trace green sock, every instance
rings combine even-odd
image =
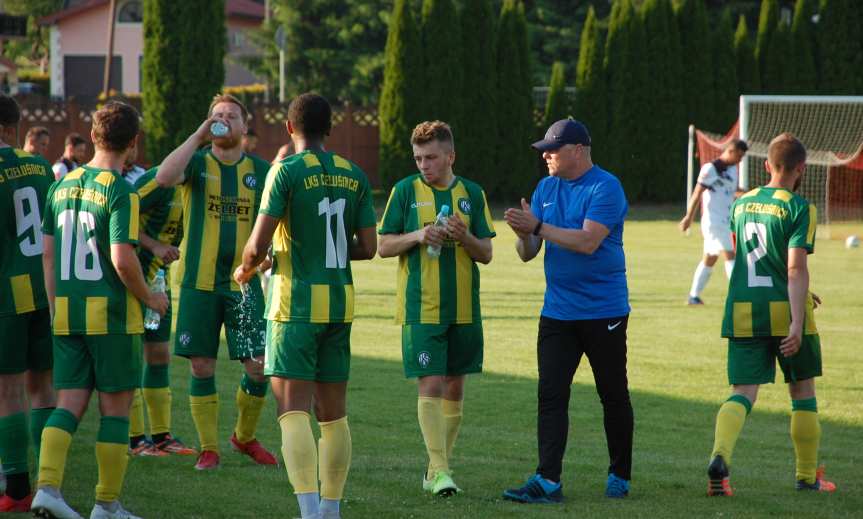
[[[30,433],[35,452],[35,466],[38,467],[40,453],[42,432],[48,420],[55,408],[53,407],[48,407],[46,408],[39,408],[31,409],[30,414]]]
[[[2,460],[3,474],[8,475],[28,473],[28,443],[29,439],[26,416],[22,411],[8,416],[0,417],[0,460]]]

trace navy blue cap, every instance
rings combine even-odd
[[[532,147],[541,151],[548,151],[557,149],[566,144],[579,144],[587,146],[591,146],[591,139],[587,127],[582,123],[570,118],[557,121],[549,127],[545,135],[544,139],[533,143]]]

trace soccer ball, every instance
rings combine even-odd
[[[860,240],[858,236],[854,235],[851,235],[846,238],[845,244],[847,249],[855,248],[859,247],[860,243]]]

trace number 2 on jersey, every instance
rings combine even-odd
[[[757,244],[755,248],[746,254],[746,258],[748,273],[748,285],[750,288],[761,287],[773,287],[772,277],[759,275],[756,272],[755,264],[767,254],[766,244],[767,240],[767,231],[765,223],[750,222],[746,222],[744,229],[747,240],[754,236],[756,239]]]
[[[345,268],[347,264],[348,249],[346,232],[344,221],[344,213],[347,201],[343,198],[335,200],[331,203],[329,197],[325,197],[319,203],[318,207],[320,216],[324,216],[326,220],[326,251],[325,264],[326,268]],[[335,216],[336,218],[336,235],[334,241],[332,227],[329,221]]]
[[[68,209],[61,212],[58,216],[58,225],[61,229],[61,252],[60,264],[61,280],[70,280],[72,267],[73,237],[75,242],[74,253],[74,274],[77,279],[85,281],[95,281],[101,279],[103,274],[98,256],[98,249],[96,237],[92,234],[95,230],[95,218],[91,212]]]

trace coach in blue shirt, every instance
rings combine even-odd
[[[608,497],[625,497],[629,492],[633,430],[633,413],[629,395],[626,368],[626,336],[629,308],[625,261],[622,239],[624,220],[628,206],[620,181],[615,176],[592,163],[590,135],[586,127],[578,121],[567,119],[554,123],[541,141],[532,145],[542,152],[550,174],[540,181],[529,204],[522,198],[520,207],[506,210],[505,219],[517,236],[517,252],[525,263],[537,256],[544,241],[546,245],[544,265],[546,288],[538,335],[538,430],[539,464],[535,474],[521,487],[504,491],[504,498],[525,503],[559,502],[563,499],[561,473],[569,426],[568,410],[572,380],[583,354],[589,359],[604,412],[604,422],[610,459],[606,491]]]

